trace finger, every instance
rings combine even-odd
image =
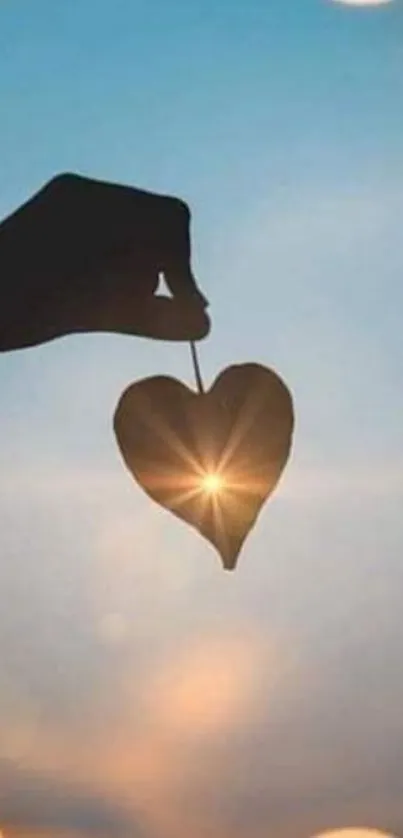
[[[204,309],[198,306],[182,305],[178,301],[161,298],[155,298],[150,306],[148,312],[143,314],[142,326],[144,335],[155,339],[180,342],[185,341],[197,341],[203,339],[209,334],[211,326],[209,318]]]
[[[83,248],[109,263],[116,261],[116,267],[128,257],[134,268],[157,275],[162,272],[169,289],[174,296],[192,300],[205,307],[209,304],[206,298],[199,289],[191,267],[190,212],[188,205],[178,198],[149,192],[129,186],[95,180],[75,175],[61,175],[51,183],[51,192],[63,196],[62,204],[70,203],[75,212],[65,213],[71,217],[69,227],[74,229],[76,244],[82,239]],[[132,278],[136,284],[136,271]]]
[[[191,216],[189,208],[185,202],[175,198],[170,198],[167,205],[166,218],[163,225],[163,260],[162,269],[165,280],[172,294],[179,299],[192,301],[204,307],[208,306],[208,301],[199,288],[192,270],[191,261],[191,239],[190,230]]]
[[[98,318],[91,331],[103,331],[149,338],[157,340],[181,342],[186,341],[197,341],[206,337],[210,331],[210,320],[205,311],[200,307],[185,305],[181,305],[178,301],[162,297],[153,297],[152,299],[131,309],[120,310],[119,317],[110,318],[109,312],[104,319]]]

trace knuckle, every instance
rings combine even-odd
[[[191,217],[191,212],[189,207],[187,203],[183,200],[175,197],[170,199],[171,201],[171,205],[175,212],[180,218],[186,222],[189,222]]]
[[[83,180],[77,175],[69,172],[65,172],[56,175],[47,183],[45,188],[50,191],[55,192],[64,192],[74,187]]]

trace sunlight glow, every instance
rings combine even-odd
[[[318,835],[314,838],[394,838],[390,833],[386,833],[375,829],[363,828],[344,828],[346,829],[334,830],[322,833]]]
[[[194,447],[184,442],[163,416],[155,415],[151,417],[152,429],[158,438],[162,439],[179,465],[175,473],[171,468],[156,469],[154,475],[148,475],[148,484],[158,492],[167,491],[170,508],[179,510],[188,504],[194,504],[195,509],[199,511],[200,517],[213,514],[218,528],[224,532],[226,512],[232,510],[240,504],[245,504],[245,498],[265,491],[265,479],[261,480],[256,473],[251,473],[248,454],[244,451],[244,442],[248,435],[260,410],[260,401],[257,393],[253,391],[247,397],[228,436],[226,443],[219,456],[207,436],[203,443],[202,457],[200,451],[195,452]]]
[[[205,736],[235,725],[247,710],[249,702],[253,701],[259,690],[261,667],[261,653],[258,641],[251,637],[220,637],[203,637],[188,648],[175,660],[170,661],[164,669],[157,674],[157,679],[152,688],[149,707],[155,713],[154,724],[159,724],[166,733],[179,735],[189,742],[189,737]]]
[[[202,483],[202,487],[204,491],[210,494],[217,494],[225,487],[225,482],[221,475],[217,473],[208,473],[203,476]]]
[[[383,5],[394,1],[392,0],[333,0],[333,2],[341,3],[346,5],[357,6],[372,6]]]

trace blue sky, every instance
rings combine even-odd
[[[13,835],[119,835],[308,838],[317,831],[360,823],[397,832],[403,829],[400,770],[403,754],[401,648],[402,530],[402,272],[401,221],[403,208],[402,3],[356,9],[325,0],[222,2],[172,2],[8,0],[0,6],[0,216],[5,216],[58,171],[73,171],[185,197],[192,207],[194,262],[199,282],[211,301],[212,333],[199,349],[206,382],[231,363],[254,360],[276,368],[294,392],[297,420],[294,453],[280,488],[245,546],[236,575],[224,575],[209,545],[144,498],[123,469],[112,434],[112,414],[121,392],[133,379],[165,372],[192,383],[188,348],[113,336],[76,337],[1,357],[0,524],[2,534],[0,643],[0,817]]]

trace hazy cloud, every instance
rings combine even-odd
[[[75,787],[73,783],[53,775],[46,775],[25,772],[2,760],[0,764],[0,823],[6,828],[37,831],[55,836],[70,833],[82,836],[116,836],[116,838],[133,838],[144,834],[133,815],[124,808],[95,793],[87,793],[81,788]]]

